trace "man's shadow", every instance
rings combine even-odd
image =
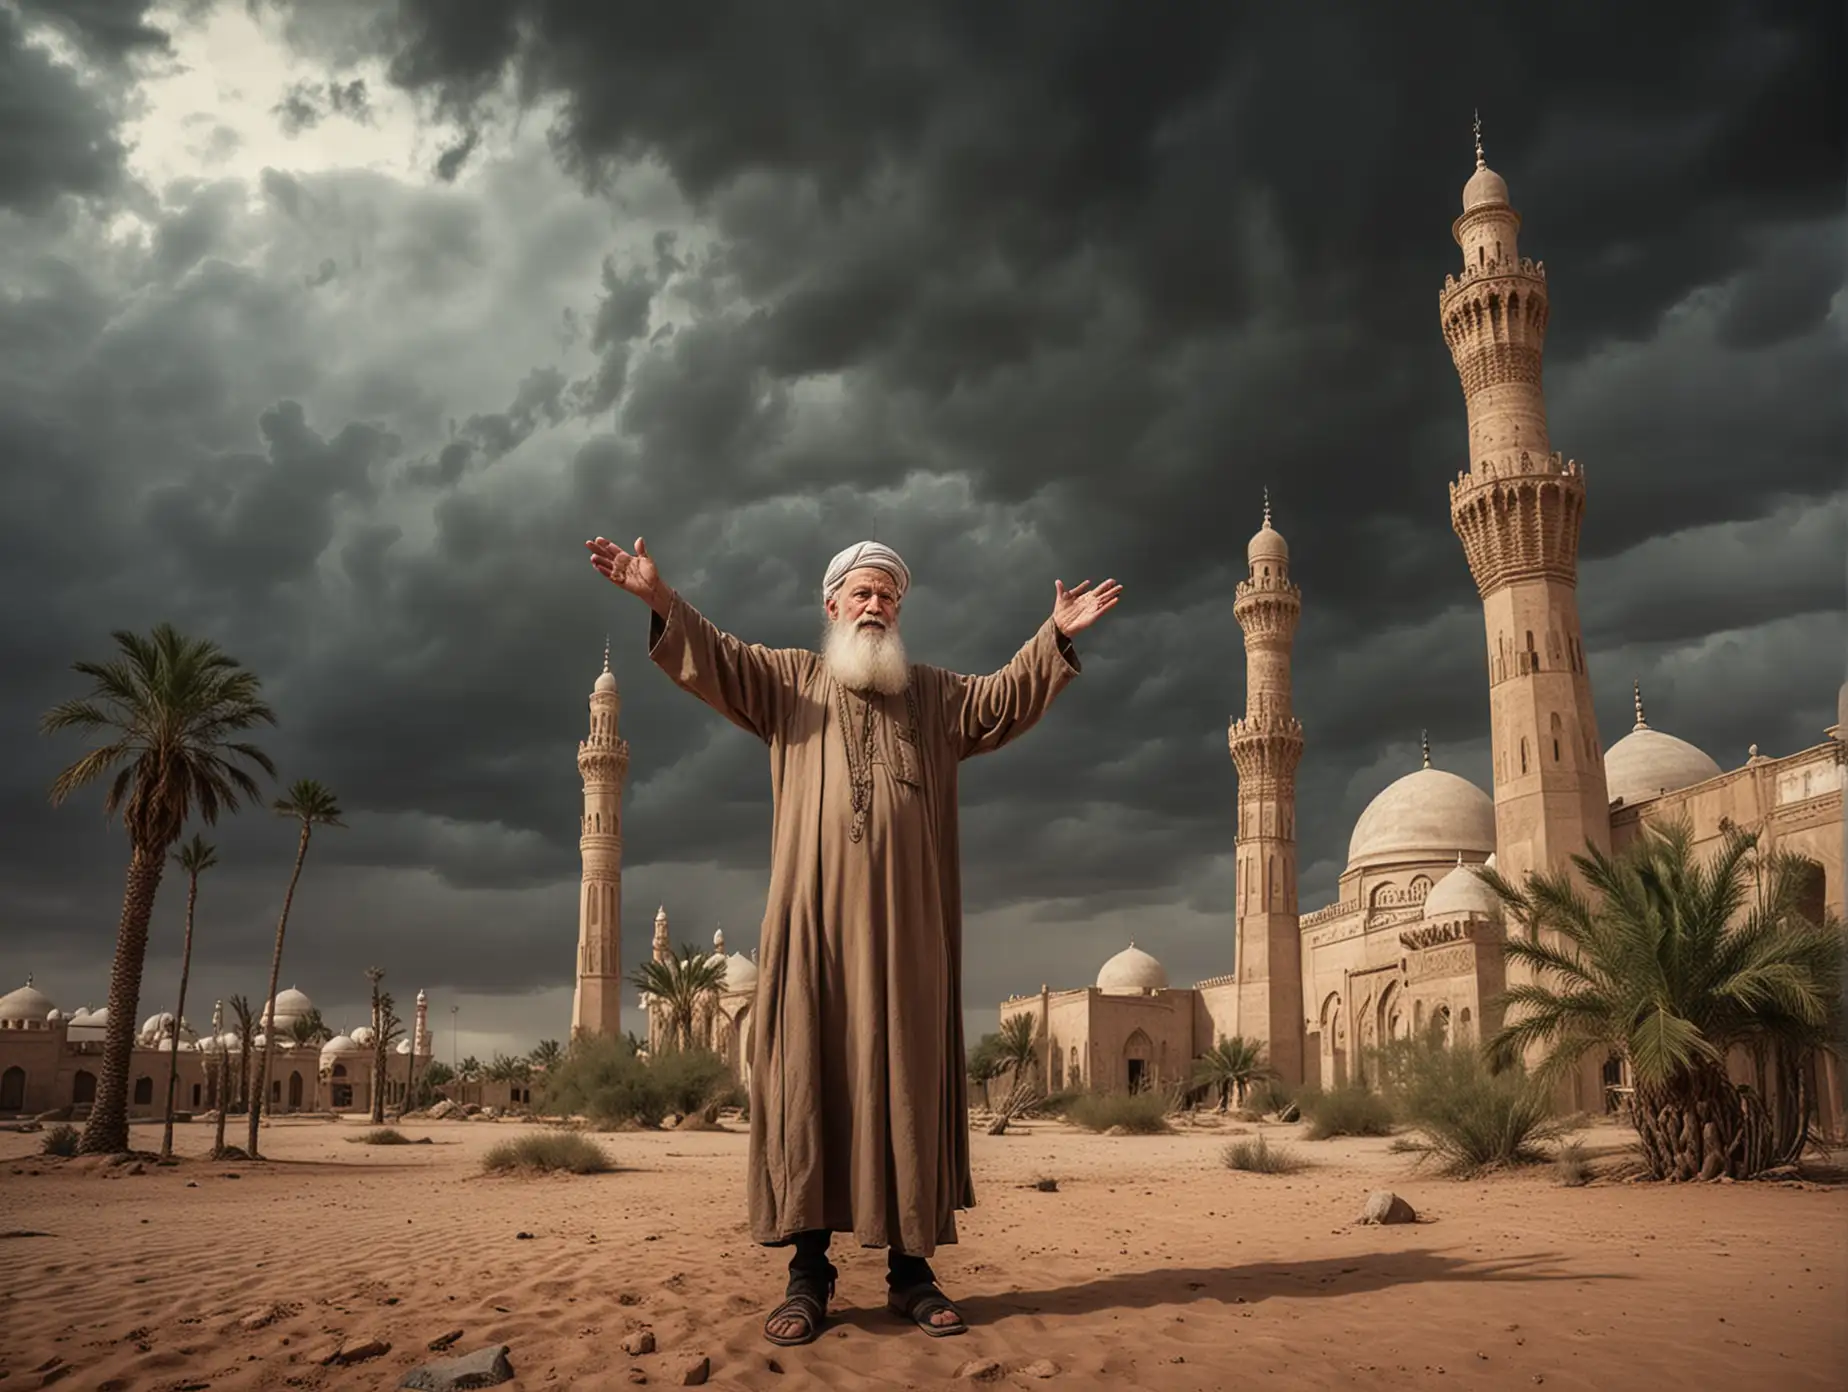
[[[1055,1317],[1206,1302],[1253,1305],[1277,1297],[1354,1296],[1399,1286],[1436,1282],[1503,1282],[1598,1281],[1632,1279],[1614,1274],[1567,1270],[1553,1253],[1489,1261],[1474,1261],[1427,1250],[1369,1253],[1296,1262],[1275,1261],[1224,1267],[1198,1267],[1127,1271],[1064,1287],[952,1295],[973,1327],[990,1327],[1020,1315]],[[893,1317],[878,1306],[836,1307],[831,1319],[871,1329],[888,1323]]]

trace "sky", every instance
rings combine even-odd
[[[348,826],[316,834],[290,918],[283,970],[340,1029],[362,1021],[369,965],[403,1001],[428,989],[440,1055],[513,1051],[568,1034],[579,878],[577,745],[608,636],[632,758],[625,800],[624,961],[640,960],[662,904],[676,940],[755,946],[767,877],[770,795],[763,747],[670,685],[645,657],[646,613],[590,570],[584,538],[646,536],[666,578],[723,628],[775,646],[814,643],[826,559],[874,532],[911,564],[904,628],[914,658],[972,672],[1000,667],[1050,611],[1054,580],[1120,579],[1124,602],[1079,644],[1084,674],[1026,739],[964,769],[965,1012],[978,1033],[1007,993],[1083,984],[1133,936],[1181,984],[1231,970],[1234,779],[1225,726],[1244,706],[1244,653],[1231,602],[1267,486],[1304,598],[1294,657],[1302,906],[1331,901],[1356,817],[1431,742],[1433,762],[1487,786],[1488,709],[1481,608],[1448,516],[1446,484],[1467,462],[1464,402],[1436,320],[1476,113],[1552,293],[1545,376],[1552,441],[1588,474],[1579,595],[1602,740],[1624,734],[1638,679],[1653,723],[1733,765],[1814,745],[1832,722],[1848,644],[1843,18],[1840,6],[1690,3],[1671,27],[1634,8],[1568,2],[1504,17],[1491,6],[943,3],[664,6],[607,0],[0,1],[0,988],[28,975],[65,1009],[104,1002],[128,848],[95,789],[53,809],[46,788],[85,745],[37,732],[43,711],[89,687],[70,667],[163,620],[215,641],[259,675],[280,724],[261,738],[282,774],[332,786]],[[297,830],[261,805],[206,829],[223,862],[201,883],[189,1018],[263,986]],[[172,1008],[185,886],[171,874],[156,905],[141,1014]]]

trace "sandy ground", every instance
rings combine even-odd
[[[761,1338],[762,1314],[781,1292],[783,1258],[749,1243],[742,1220],[743,1133],[628,1133],[597,1137],[623,1169],[597,1177],[484,1178],[480,1154],[529,1128],[507,1123],[407,1123],[434,1145],[378,1149],[351,1143],[361,1124],[285,1120],[268,1129],[266,1164],[184,1162],[136,1174],[38,1158],[38,1136],[0,1133],[0,1383],[12,1388],[130,1389],[389,1388],[429,1354],[428,1341],[459,1329],[453,1352],[508,1343],[519,1389],[678,1385],[687,1365],[709,1357],[712,1387],[943,1387],[972,1359],[1002,1363],[1001,1385],[1049,1388],[1445,1387],[1495,1389],[1840,1389],[1848,1357],[1848,1187],[1830,1184],[1697,1186],[1603,1183],[1565,1189],[1547,1169],[1467,1183],[1422,1174],[1380,1139],[1295,1144],[1317,1167],[1289,1178],[1231,1172],[1219,1162],[1226,1135],[1204,1128],[1162,1137],[1096,1137],[1049,1124],[973,1143],[980,1206],[963,1216],[963,1244],[938,1253],[937,1271],[976,1327],[964,1338],[932,1340],[883,1311],[883,1254],[835,1245],[843,1272],[833,1324],[814,1346],[775,1350]],[[1391,1187],[1420,1211],[1417,1225],[1366,1228],[1352,1223],[1369,1191]],[[372,1337],[391,1349],[355,1366],[320,1366],[326,1350]],[[179,1149],[195,1158],[210,1141],[208,1126],[181,1126]],[[656,1352],[625,1355],[624,1336],[651,1330]],[[1600,1127],[1589,1134],[1598,1149],[1620,1143],[1623,1133]],[[159,1128],[136,1126],[135,1145],[156,1149]]]

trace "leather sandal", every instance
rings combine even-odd
[[[968,1327],[958,1307],[944,1295],[933,1281],[902,1290],[890,1291],[887,1307],[895,1314],[910,1321],[933,1338],[966,1334]],[[955,1315],[955,1322],[950,1324],[935,1324],[931,1317],[946,1310]]]
[[[825,1271],[792,1273],[786,1292],[786,1299],[765,1318],[765,1338],[776,1345],[790,1347],[808,1344],[818,1338],[826,1319],[828,1302],[832,1300],[838,1271],[830,1264]],[[780,1334],[772,1331],[771,1326],[784,1319],[802,1320],[806,1327],[803,1332],[794,1335]]]

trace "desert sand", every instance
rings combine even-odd
[[[1379,1139],[1291,1143],[1317,1167],[1292,1177],[1230,1172],[1219,1160],[1231,1123],[1154,1137],[1092,1136],[1050,1123],[973,1141],[979,1206],[963,1216],[963,1243],[938,1253],[937,1271],[976,1327],[966,1337],[932,1340],[883,1311],[883,1254],[835,1243],[842,1276],[834,1322],[814,1346],[778,1350],[761,1338],[761,1317],[781,1291],[784,1258],[750,1244],[742,1218],[743,1133],[627,1132],[596,1137],[622,1170],[594,1177],[483,1177],[478,1160],[491,1144],[530,1132],[515,1122],[404,1123],[404,1133],[434,1144],[378,1148],[353,1144],[362,1124],[288,1119],[267,1128],[267,1163],[209,1163],[210,1127],[180,1127],[181,1163],[142,1172],[39,1157],[39,1135],[0,1134],[0,1379],[6,1388],[137,1389],[386,1388],[432,1357],[429,1341],[460,1330],[451,1352],[507,1343],[518,1389],[678,1385],[687,1366],[708,1358],[711,1387],[910,1388],[949,1386],[972,1360],[999,1362],[999,1385],[1050,1388],[1445,1387],[1495,1389],[1839,1389],[1848,1359],[1848,1188],[1828,1183],[1679,1186],[1609,1182],[1562,1188],[1549,1167],[1465,1183],[1431,1176]],[[1411,1201],[1421,1222],[1382,1228],[1353,1223],[1369,1193],[1385,1187]],[[391,1347],[353,1366],[321,1366],[326,1353],[373,1338]],[[1626,1133],[1603,1125],[1586,1134],[1596,1152],[1622,1144]],[[646,1329],[656,1350],[631,1357],[621,1341]],[[156,1149],[159,1127],[136,1126],[135,1146]],[[1270,1126],[1271,1140],[1290,1141],[1297,1127]]]

